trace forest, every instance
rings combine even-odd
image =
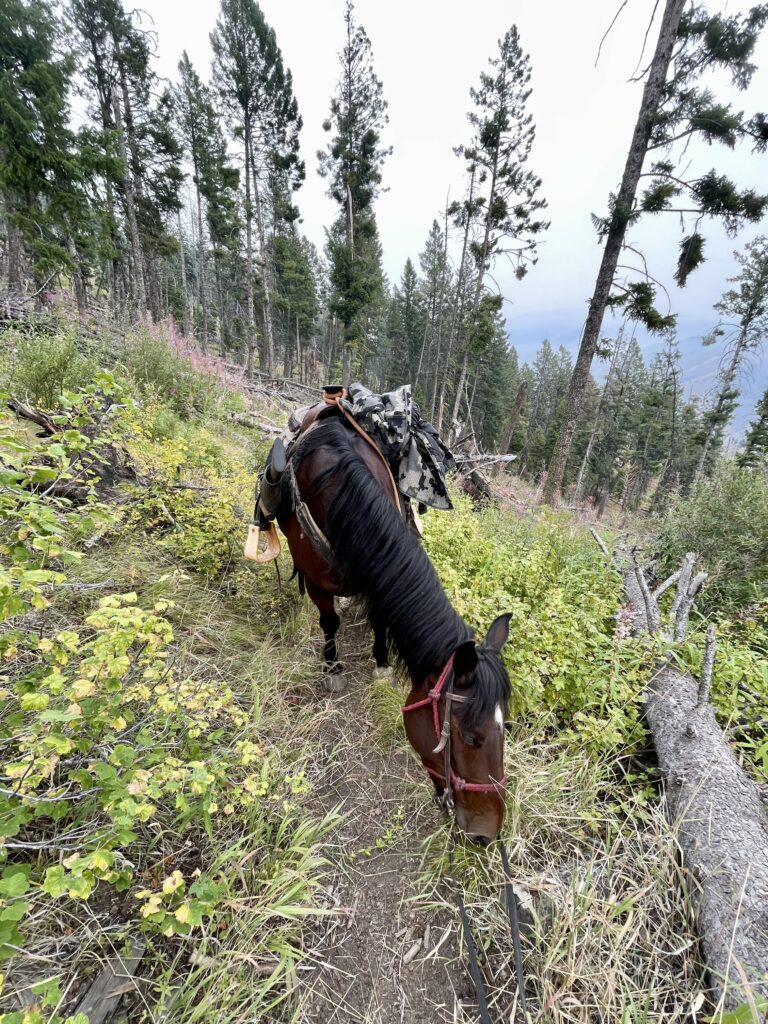
[[[475,1022],[764,1024],[768,1019],[768,389],[763,354],[768,331],[767,112],[755,83],[768,6],[637,0],[648,26],[625,63],[638,88],[601,212],[582,211],[593,232],[595,277],[568,346],[541,336],[527,358],[517,350],[513,288],[536,270],[553,231],[536,139],[552,127],[534,120],[532,96],[542,84],[518,26],[511,24],[468,76],[464,138],[448,139],[463,186],[454,197],[437,181],[430,228],[395,280],[389,279],[377,217],[396,136],[372,41],[352,0],[327,5],[340,43],[320,152],[303,149],[301,99],[264,2],[222,0],[211,17],[209,66],[195,66],[185,50],[171,81],[158,71],[165,40],[146,13],[118,0],[0,0],[0,1020],[0,1024],[108,1024],[112,1022]],[[294,408],[319,399],[322,385],[359,381],[378,394],[410,383],[415,404],[457,456],[450,511],[425,515],[423,545],[453,606],[481,636],[500,612],[509,613],[505,826],[522,937],[522,982],[502,901],[500,852],[457,845],[404,738],[401,693],[371,671],[365,608],[344,598],[340,644],[349,685],[337,695],[322,687],[318,619],[292,581],[289,552],[273,568],[244,561],[241,553],[265,457]],[[685,289],[726,237],[730,258],[693,353],[678,327]],[[334,212],[320,248],[307,237],[301,187],[319,174]],[[452,898],[464,892],[487,996],[480,996]],[[650,237],[675,223],[674,284],[666,287]],[[712,356],[713,374],[690,381],[689,366]],[[747,176],[731,174],[731,154],[750,153]],[[624,1],[594,48],[609,43]]]

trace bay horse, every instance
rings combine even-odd
[[[475,641],[473,632],[449,602],[432,564],[414,533],[406,526],[396,502],[387,466],[374,448],[334,414],[313,425],[297,442],[291,454],[289,471],[282,474],[282,494],[277,519],[310,598],[317,607],[324,636],[324,663],[330,674],[339,671],[335,638],[340,622],[334,606],[334,596],[360,596],[365,603],[374,635],[373,654],[378,670],[388,667],[388,639],[409,673],[411,688],[403,714],[407,736],[433,781],[438,795],[454,813],[461,829],[483,846],[497,837],[504,816],[504,722],[511,686],[500,655],[508,636],[510,615],[501,615],[493,622],[482,644]],[[298,495],[328,543],[324,555],[308,536],[294,509]]]

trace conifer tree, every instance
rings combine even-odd
[[[693,482],[705,473],[713,451],[717,448],[736,407],[739,394],[736,384],[739,371],[750,354],[759,350],[768,334],[768,239],[760,237],[748,244],[743,254],[735,254],[742,271],[738,277],[729,279],[738,286],[726,292],[714,308],[725,317],[708,340],[713,341],[724,336],[728,339],[728,349],[725,362],[718,377],[716,398],[705,416],[705,434]]]
[[[756,465],[768,458],[768,389],[766,389],[756,407],[756,419],[751,422],[746,435],[744,451],[739,456],[740,465],[751,467]]]
[[[603,254],[569,389],[562,427],[549,465],[543,500],[554,504],[559,495],[606,308],[621,308],[629,318],[641,321],[650,329],[662,333],[674,325],[674,318],[662,314],[654,307],[655,289],[648,274],[617,288],[615,277],[628,229],[644,214],[668,212],[693,218],[693,230],[682,238],[677,265],[677,282],[682,287],[690,273],[703,261],[705,241],[698,227],[707,218],[722,220],[729,232],[735,233],[745,221],[759,221],[768,203],[768,198],[750,189],[741,189],[715,169],[695,176],[686,165],[680,171],[669,156],[675,144],[696,137],[732,148],[742,139],[762,150],[768,141],[768,127],[764,113],[749,118],[716,101],[712,91],[699,85],[706,71],[724,69],[738,88],[746,89],[756,68],[750,60],[760,31],[768,19],[768,4],[755,5],[746,16],[709,14],[703,5],[695,5],[686,13],[687,0],[665,0],[656,48],[646,72],[642,100],[618,193],[611,197],[609,216],[596,220],[599,236],[604,242]],[[664,156],[648,172],[650,183],[638,202],[637,195],[647,155],[660,150]]]
[[[421,305],[416,272],[411,259],[406,260],[399,287],[395,289],[390,305],[390,318],[389,335],[391,347],[386,379],[389,386],[395,386],[407,382],[412,384],[417,378],[419,357],[424,330],[424,312]]]
[[[0,6],[0,186],[8,244],[8,285],[11,292],[23,289],[24,261],[38,291],[51,276],[64,269],[72,275],[79,306],[83,306],[86,275],[83,260],[92,227],[92,213],[88,197],[91,179],[99,164],[89,148],[87,134],[76,135],[69,126],[68,90],[73,69],[73,60],[62,55],[52,6],[43,0],[8,0]]]
[[[535,128],[526,107],[530,92],[530,60],[521,47],[517,28],[513,25],[499,42],[499,54],[489,60],[491,71],[481,73],[479,88],[469,90],[476,108],[467,115],[474,134],[470,146],[458,150],[467,163],[470,186],[466,200],[456,211],[465,230],[465,246],[469,227],[475,221],[480,235],[468,245],[474,267],[474,291],[471,302],[460,375],[454,400],[453,421],[457,420],[467,374],[470,353],[481,354],[477,321],[486,274],[498,257],[504,255],[513,261],[518,278],[524,276],[529,262],[535,262],[536,236],[549,225],[536,216],[547,204],[538,194],[542,182],[526,165],[535,136]]]
[[[374,206],[381,187],[383,163],[389,152],[381,143],[381,133],[388,120],[382,84],[374,73],[371,43],[363,27],[355,22],[352,0],[347,0],[345,11],[345,43],[340,55],[341,73],[336,92],[331,101],[331,114],[322,127],[333,135],[327,149],[318,153],[320,175],[329,178],[328,195],[338,204],[339,216],[329,232],[328,247],[332,293],[329,307],[342,325],[342,377],[345,384],[349,383],[353,354],[360,346],[365,330],[365,313],[376,305],[382,294],[382,278]]]
[[[258,237],[259,267],[259,287],[262,311],[263,364],[268,373],[274,373],[275,351],[272,300],[273,283],[268,251],[268,228],[277,207],[279,216],[285,216],[285,200],[303,180],[304,169],[298,155],[298,134],[301,123],[292,89],[291,73],[285,69],[275,35],[255,0],[222,0],[221,12],[211,39],[214,56],[215,82],[235,136],[242,141],[245,190],[247,369],[252,372],[256,340],[255,327],[254,230]]]

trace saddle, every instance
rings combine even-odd
[[[265,492],[277,489],[282,472],[287,472],[293,507],[304,531],[321,554],[332,566],[336,562],[328,542],[300,495],[291,459],[301,438],[328,417],[342,417],[370,444],[386,468],[396,506],[404,515],[403,504],[388,461],[375,442],[359,425],[341,404],[347,393],[345,388],[336,385],[323,387],[323,401],[295,410],[290,414],[286,430],[278,440],[284,447],[285,464],[279,467],[277,482],[269,479],[269,468],[265,469],[256,503],[253,521],[250,525],[244,551],[244,557],[262,564],[277,558],[281,550],[276,528],[272,517],[275,511],[264,507]],[[263,530],[266,536],[266,548],[260,551],[260,534]],[[272,461],[273,453],[269,453],[268,468]],[[265,528],[261,525],[267,519]]]

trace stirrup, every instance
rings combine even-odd
[[[270,521],[265,531],[266,545],[263,551],[259,551],[259,544],[261,531],[258,525],[254,523],[250,524],[244,551],[244,557],[257,563],[264,564],[277,558],[282,550],[274,522]]]

